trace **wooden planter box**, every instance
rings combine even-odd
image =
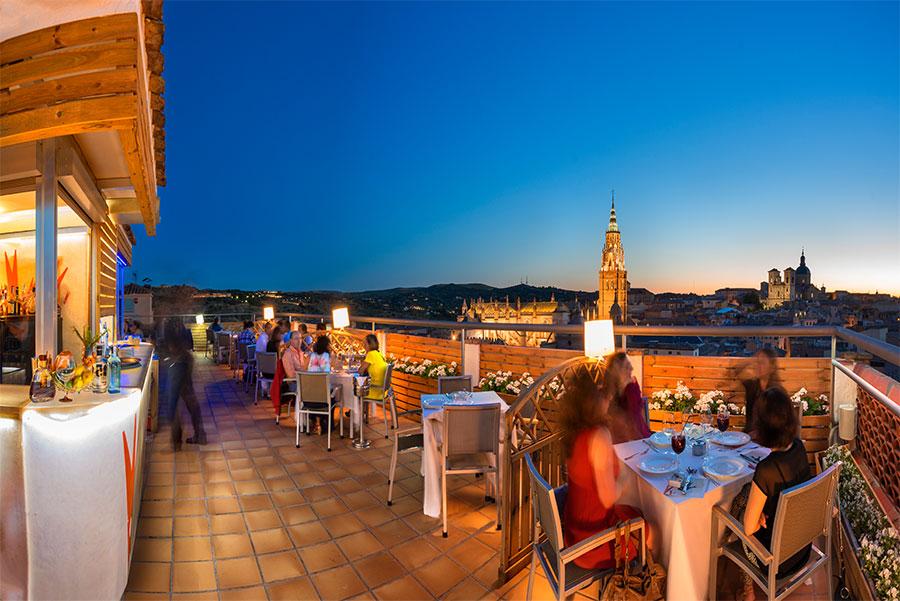
[[[684,414],[681,412],[673,412],[661,410],[649,410],[650,427],[651,431],[659,431],[665,429],[667,420],[671,423],[673,415],[675,425],[680,425],[684,419]],[[744,416],[732,414],[729,423],[731,429],[742,429],[746,421]],[[700,422],[700,416],[696,414],[691,414],[691,422]]]
[[[392,387],[394,391],[396,405],[398,411],[403,411],[421,408],[421,400],[420,398],[422,394],[437,394],[437,380],[394,371],[392,375]]]

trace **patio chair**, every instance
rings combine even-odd
[[[255,404],[258,404],[259,392],[260,388],[265,384],[271,386],[277,366],[277,353],[273,352],[263,352],[255,354],[256,364],[256,376]]]
[[[499,467],[501,460],[499,453],[500,423],[500,403],[493,404],[445,406],[443,410],[443,435],[441,453],[442,503],[443,537],[448,537],[447,516],[447,492],[446,481],[448,475],[477,474],[495,473],[499,476]],[[497,528],[500,529],[501,507],[497,501]],[[485,496],[487,497],[488,481],[485,477]]]
[[[215,334],[211,328],[206,328],[206,344],[204,352],[205,356],[209,358],[211,351],[214,355],[215,351]]]
[[[388,363],[386,369],[384,379],[383,386],[378,386],[372,383],[370,378],[368,393],[362,398],[361,409],[371,405],[380,406],[383,416],[385,431],[385,438],[389,437],[388,415],[391,414],[389,397],[393,397],[393,391],[391,386],[392,378],[393,364]],[[382,398],[380,399],[371,397],[373,391],[382,391]],[[395,416],[391,415],[392,421],[396,421]]]
[[[567,494],[567,484],[553,490],[535,467],[530,454],[525,455],[530,482],[531,497],[534,519],[532,531],[532,556],[526,596],[527,601],[532,598],[534,574],[539,561],[555,596],[559,601],[599,580],[603,580],[614,573],[615,569],[584,569],[571,562],[602,545],[615,541],[617,527],[611,527],[565,548],[561,522],[561,517]],[[639,533],[641,540],[640,563],[645,564],[645,532],[646,526],[643,518],[632,518],[627,523],[632,533]],[[541,540],[541,532],[546,540]]]
[[[329,372],[298,372],[297,377],[296,412],[296,433],[295,444],[298,449],[300,445],[300,429],[304,425],[308,434],[310,430],[309,425],[310,415],[327,415],[327,450],[331,452],[331,433],[333,417],[333,411],[335,407],[334,390],[331,385]]]
[[[256,385],[254,380],[257,376],[256,362],[256,348],[255,343],[249,343],[246,349],[246,368],[248,371],[248,375],[245,382],[245,393],[250,385]],[[256,400],[254,404],[259,404]]]
[[[220,363],[226,361],[230,362],[231,338],[231,334],[221,331],[215,333],[215,362]]]
[[[470,375],[464,375],[462,376],[446,376],[438,378],[438,394],[446,394],[459,391],[472,391],[472,380]]]
[[[394,428],[393,435],[393,447],[389,474],[387,503],[388,507],[392,505],[392,493],[398,458],[400,454],[424,449],[423,423],[413,424],[401,428],[399,420],[404,417],[418,416],[422,420],[422,412],[421,408],[402,411],[397,412],[395,395],[391,395],[390,405]]]
[[[835,509],[835,496],[841,465],[840,461],[808,481],[781,492],[772,531],[771,550],[767,550],[755,536],[749,536],[744,533],[743,526],[721,506],[713,506],[709,586],[708,596],[715,599],[718,557],[724,555],[752,578],[766,594],[769,601],[775,601],[785,598],[822,566],[826,568],[826,582],[832,583],[831,549],[832,527]],[[792,574],[778,575],[779,565],[809,544],[813,544],[811,558],[804,567]],[[736,541],[720,546],[718,539],[719,524],[738,537]],[[760,568],[752,564],[743,550],[743,544],[750,549],[764,567]],[[823,550],[814,543],[822,534],[825,538]]]

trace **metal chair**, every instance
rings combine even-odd
[[[443,410],[443,436],[441,448],[442,458],[441,462],[443,537],[448,537],[447,518],[447,492],[446,481],[448,475],[477,474],[495,473],[499,476],[499,467],[501,460],[499,453],[500,403],[493,404],[446,406]],[[497,509],[497,528],[500,529],[500,503],[498,494]],[[487,478],[485,478],[485,490],[487,498]]]
[[[211,328],[206,328],[206,345],[204,353],[206,357],[209,357],[211,352],[214,354],[215,352],[215,343],[216,345],[215,334]]]
[[[254,379],[258,376],[257,371],[256,348],[255,343],[249,343],[246,349],[246,356],[247,364],[246,368],[248,371],[248,376],[245,383],[245,393],[250,385],[255,385]],[[254,404],[258,404],[257,400]]]
[[[327,450],[331,452],[331,432],[333,416],[333,411],[335,406],[334,395],[330,380],[330,374],[326,372],[297,372],[296,434],[295,444],[298,449],[300,445],[300,429],[305,424],[306,432],[309,433],[309,415],[327,415]]]
[[[529,477],[534,519],[532,531],[532,556],[526,596],[527,601],[532,598],[534,574],[539,561],[557,600],[561,601],[571,594],[611,575],[615,569],[584,569],[572,563],[577,558],[603,545],[615,541],[617,527],[609,528],[565,548],[560,517],[565,504],[567,493],[567,484],[553,490],[535,467],[530,454],[525,454]],[[639,533],[641,538],[640,564],[645,564],[646,549],[645,544],[645,521],[641,518],[633,518],[627,522],[631,531]],[[541,540],[541,532],[546,540]]]
[[[470,375],[463,375],[461,376],[444,376],[438,378],[438,394],[446,394],[459,391],[463,391],[472,392],[472,379]]]
[[[785,598],[822,566],[826,568],[826,581],[831,587],[832,577],[831,557],[833,516],[835,509],[835,493],[842,463],[838,462],[808,481],[781,492],[772,529],[771,550],[765,548],[755,536],[745,535],[743,526],[721,506],[713,506],[709,586],[710,599],[715,598],[718,556],[724,555],[752,578],[766,594],[769,601],[775,601]],[[777,575],[781,563],[812,543],[812,558],[803,568],[791,574]],[[718,539],[718,528],[721,522],[728,531],[738,536],[736,541],[720,546]],[[743,544],[750,549],[764,568],[752,564],[744,552]],[[825,536],[824,552],[816,546],[815,541],[821,535]]]
[[[231,335],[228,332],[220,331],[215,333],[215,362],[220,363],[227,360],[230,364]]]
[[[422,409],[413,409],[397,412],[395,395],[391,395],[390,403],[394,429],[393,434],[393,447],[389,475],[387,505],[392,506],[392,494],[394,481],[399,454],[424,449],[424,436],[422,423],[410,425],[402,428],[400,427],[399,418],[417,416],[422,420]]]
[[[385,438],[389,437],[388,415],[392,413],[386,400],[389,396],[393,396],[393,391],[391,386],[392,378],[393,364],[387,363],[382,387],[371,382],[371,377],[369,380],[369,390],[366,396],[362,398],[361,409],[369,404],[378,406],[382,409],[385,431]],[[372,391],[382,391],[382,398],[380,399],[371,397]],[[392,421],[396,422],[396,417],[391,415]]]
[[[266,383],[271,386],[277,366],[277,353],[271,352],[262,352],[255,355],[257,365],[256,367],[257,371],[255,397],[255,404],[258,404],[259,393],[259,389]]]

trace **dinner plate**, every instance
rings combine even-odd
[[[664,475],[674,472],[678,467],[678,461],[674,456],[668,455],[657,455],[651,454],[640,461],[639,466],[640,470],[651,475]]]
[[[661,448],[671,448],[671,432],[660,431],[656,432],[649,437],[649,442],[656,447]]]
[[[733,447],[738,447],[750,442],[751,438],[747,433],[739,431],[728,431],[715,434],[709,439],[714,443],[724,446]]]
[[[708,457],[703,463],[703,472],[708,476],[721,482],[732,480],[737,477],[742,473],[745,463],[734,457]]]

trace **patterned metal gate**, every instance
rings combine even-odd
[[[604,363],[588,357],[575,357],[546,372],[529,388],[521,393],[506,415],[506,437],[503,455],[504,473],[502,496],[502,537],[500,571],[500,580],[507,580],[528,564],[530,560],[533,522],[528,471],[525,462],[525,454],[531,454],[534,463],[551,486],[556,487],[565,482],[566,478],[560,427],[558,423],[559,401],[564,390],[564,382],[579,371],[586,371],[598,385],[602,384]]]

